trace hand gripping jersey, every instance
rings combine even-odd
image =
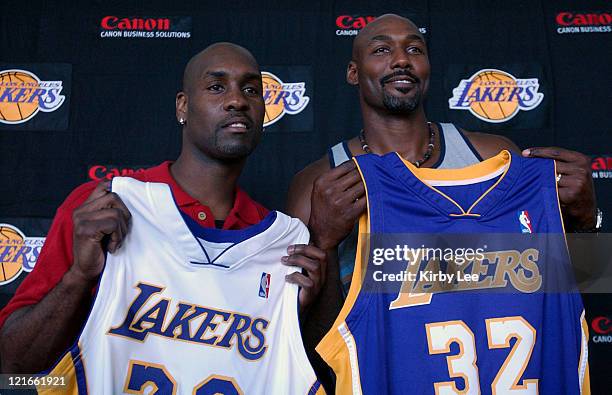
[[[577,394],[589,392],[586,324],[580,296],[573,289],[554,286],[556,273],[570,273],[570,268],[557,195],[554,161],[523,158],[502,150],[496,157],[462,169],[417,169],[394,152],[385,156],[367,155],[354,157],[366,187],[368,211],[360,220],[360,234],[369,234],[369,239],[360,235],[355,271],[348,297],[335,324],[316,349],[337,374],[337,394]],[[460,263],[457,248],[449,258],[436,256],[435,252],[450,235],[468,236],[464,240],[477,242],[483,237],[492,242]],[[399,240],[426,233],[433,245],[417,245],[413,251],[399,245],[389,250],[373,248],[384,244],[377,235]],[[386,277],[386,285],[395,281],[398,285],[383,286],[382,268],[393,263],[395,258],[406,271]],[[435,256],[421,259],[432,251]]]
[[[60,361],[50,375],[66,375],[69,386],[56,392],[87,394],[155,393],[160,394],[318,394],[323,392],[305,354],[298,324],[298,286],[285,282],[285,276],[297,269],[280,264],[280,260],[289,245],[309,242],[308,230],[300,221],[274,211],[258,224],[240,231],[232,231],[203,228],[180,212],[167,185],[119,177],[113,179],[112,188],[121,198],[132,214],[131,228],[121,248],[114,254],[108,254],[92,309],[76,345]]]

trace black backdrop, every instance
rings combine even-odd
[[[602,1],[557,1],[443,0],[385,1],[383,6],[370,1],[236,1],[232,2],[190,1],[98,1],[75,5],[71,2],[33,1],[24,2],[4,1],[0,4],[0,71],[18,69],[32,72],[42,81],[63,81],[64,102],[55,112],[40,112],[25,123],[0,123],[0,221],[20,229],[27,237],[44,236],[57,207],[73,187],[94,177],[153,165],[179,155],[180,131],[174,116],[174,101],[185,62],[195,53],[215,41],[232,41],[251,49],[264,70],[272,73],[286,84],[286,90],[310,98],[305,108],[295,116],[287,113],[267,128],[263,139],[247,166],[240,183],[251,195],[269,208],[282,209],[289,181],[296,172],[325,153],[326,147],[356,134],[361,124],[355,88],[345,84],[345,72],[354,33],[366,17],[392,12],[411,17],[424,32],[429,46],[432,74],[426,110],[431,120],[455,122],[469,130],[496,132],[509,137],[521,147],[557,145],[592,155],[599,205],[608,216],[607,232],[612,214],[612,150],[610,146],[611,62],[610,2]],[[483,69],[498,69],[521,79],[536,79],[544,99],[537,107],[499,123],[484,122],[465,110],[450,109],[448,103],[460,81]],[[610,387],[611,299],[602,294],[586,296],[591,337],[601,335],[597,343],[591,342],[591,370],[595,393]],[[118,29],[120,19],[169,19],[170,30],[152,28],[152,22],[137,29]],[[186,38],[101,37],[109,32],[133,34],[134,30],[153,35],[170,31]],[[0,287],[0,306],[4,305],[27,272]],[[0,110],[10,109],[10,99],[0,95]],[[118,17],[110,22],[103,23],[106,16]]]

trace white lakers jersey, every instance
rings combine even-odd
[[[257,225],[238,231],[203,228],[179,211],[167,184],[141,182],[130,178],[117,177],[112,181],[112,190],[119,195],[132,214],[131,230],[116,254],[108,254],[92,309],[77,343],[49,374],[69,376],[69,387],[59,392],[101,394],[140,393],[175,394],[312,394],[323,393],[303,348],[298,321],[298,287],[285,281],[286,275],[298,269],[280,264],[289,244],[308,243],[309,233],[301,221],[273,211]]]

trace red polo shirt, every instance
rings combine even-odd
[[[37,303],[57,285],[72,263],[73,259],[73,233],[72,212],[86,200],[98,183],[93,181],[82,185],[74,189],[58,209],[55,217],[33,271],[25,278],[8,304],[0,313],[0,329],[11,313],[20,308]],[[202,204],[182,189],[173,178],[169,169],[172,162],[167,161],[158,166],[130,175],[136,179],[149,182],[159,182],[168,184],[180,209],[204,227],[215,227],[215,220],[209,207]],[[268,210],[254,201],[241,189],[237,187],[233,207],[224,222],[223,229],[241,229],[259,222],[267,215]]]

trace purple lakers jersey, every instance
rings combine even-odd
[[[360,220],[360,233],[355,270],[347,300],[333,327],[316,349],[337,374],[337,394],[580,394],[589,392],[586,326],[581,298],[572,286],[571,269],[558,200],[554,160],[528,159],[503,151],[495,157],[462,169],[418,169],[395,153],[383,156],[365,155],[354,158],[366,187],[367,211]],[[404,269],[390,273],[394,263]],[[458,248],[457,239],[464,248],[467,244],[474,249]]]

